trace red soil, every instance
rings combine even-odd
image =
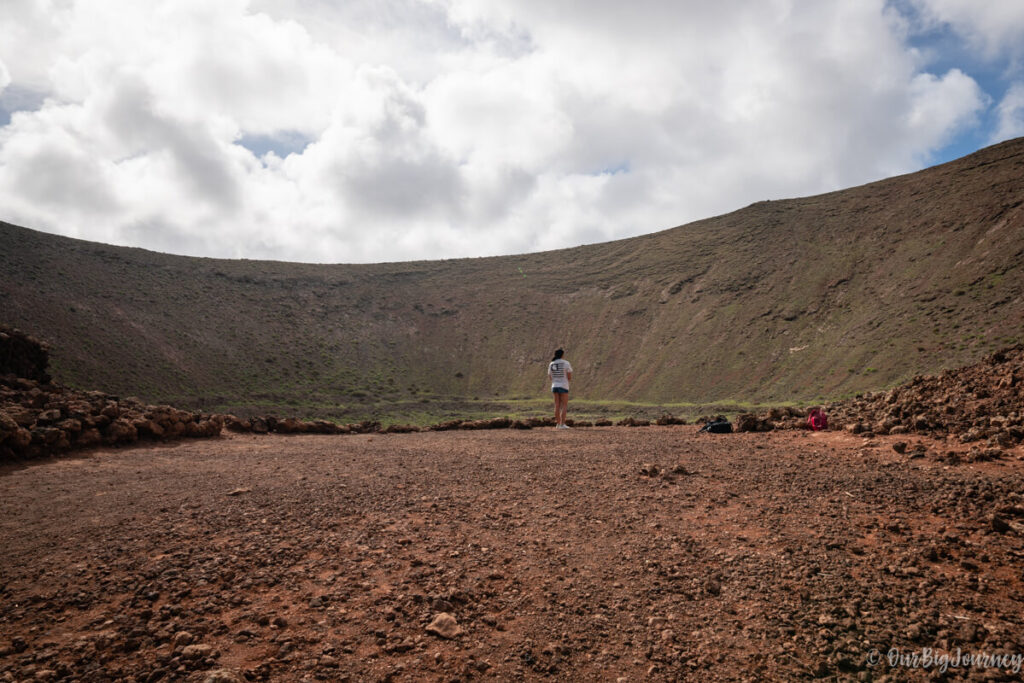
[[[1024,463],[1017,448],[994,462],[948,465],[935,458],[966,445],[913,436],[906,456],[890,448],[898,437],[861,438],[843,433],[700,434],[690,427],[513,430],[343,436],[225,436],[218,439],[100,451],[1,470],[0,484],[0,680],[466,680],[472,679],[661,680],[752,680],[895,674],[899,679],[924,680],[934,672],[867,665],[869,651],[937,649],[1024,652],[1021,532]],[[447,639],[428,628],[441,612],[454,616],[456,635]]]

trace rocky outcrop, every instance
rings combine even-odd
[[[907,384],[887,391],[866,394],[844,401],[825,405],[831,423],[853,433],[895,434],[912,433],[940,436],[951,435],[963,442],[988,440],[997,445],[1007,447],[1024,441],[1024,346],[1018,345],[991,354],[977,364],[945,372],[935,376],[918,376]]]
[[[180,410],[172,407],[147,405],[134,398],[122,398],[96,391],[80,391],[51,383],[47,369],[49,349],[45,343],[10,328],[0,327],[0,462],[10,459],[40,457],[93,446],[127,444],[142,440],[161,441],[182,438],[202,438],[220,435],[223,424],[222,416]]]
[[[49,356],[49,347],[44,343],[18,330],[0,325],[0,375],[12,375],[44,383],[50,382],[51,378],[47,371]]]
[[[357,423],[342,425],[323,420],[304,421],[294,417],[280,418],[273,416],[256,416],[248,418],[240,418],[233,415],[224,415],[223,419],[226,429],[233,432],[263,434],[271,433],[286,434],[352,434],[373,433],[383,431],[379,421],[365,421]]]
[[[219,435],[223,426],[223,416],[181,410],[168,406],[147,405],[134,398],[121,398],[101,392],[85,392],[8,374],[0,378],[0,459],[41,457],[92,446],[129,444],[139,441],[163,441],[184,438],[205,438]]]

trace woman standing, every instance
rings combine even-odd
[[[566,423],[569,388],[569,382],[572,378],[572,365],[563,358],[564,353],[563,349],[556,349],[553,360],[548,365],[548,376],[551,380],[551,389],[554,399],[556,429],[570,429]]]

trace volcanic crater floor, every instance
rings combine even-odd
[[[862,438],[842,432],[783,432],[710,435],[687,427],[503,430],[331,436],[227,435],[218,439],[90,452],[0,469],[0,681],[228,681],[695,680],[931,680],[937,669],[890,662],[891,652],[1024,654],[1024,460],[1018,447],[994,462],[947,464],[937,457],[967,445],[917,436]],[[1018,679],[1012,668],[949,668],[946,678]],[[900,439],[912,445],[903,455],[891,448]]]

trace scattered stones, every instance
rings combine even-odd
[[[813,674],[866,679],[864,645],[879,643],[1014,651],[1017,646],[1020,570],[1016,533],[1024,514],[1019,463],[1007,447],[983,434],[965,458],[1001,460],[985,467],[910,467],[881,452],[887,439],[865,444],[842,435],[772,434],[698,443],[687,430],[652,429],[640,435],[618,429],[579,435],[570,461],[522,448],[523,441],[545,442],[545,435],[462,433],[352,439],[341,448],[322,439],[280,438],[267,449],[249,448],[253,436],[202,444],[201,473],[186,489],[170,476],[154,485],[153,473],[198,454],[189,445],[145,468],[133,462],[111,476],[132,454],[52,467],[27,467],[2,481],[9,518],[0,593],[0,680],[184,680],[232,683],[242,680],[399,680],[408,675],[446,680],[563,678],[589,680],[609,673],[633,680],[649,669],[659,680],[738,679],[789,680]],[[5,448],[24,430],[32,447],[94,432],[102,439],[118,421],[136,428],[138,439],[154,439],[159,430],[186,435],[209,421],[168,409],[140,413],[128,399],[52,400],[51,392],[33,384],[38,391],[0,413]],[[37,514],[49,500],[76,500],[75,537],[51,549],[32,541],[61,531],[52,514]],[[903,453],[936,455],[958,443],[914,436],[904,440]],[[19,482],[38,482],[35,514],[16,496]],[[304,434],[298,422],[261,417],[269,432]],[[231,487],[256,481],[276,504],[255,506],[248,489]],[[1018,415],[1008,408],[990,416],[986,429],[1012,427]],[[926,407],[908,411],[917,428],[941,425]],[[776,429],[794,416],[782,410],[760,417]],[[99,489],[82,489],[83,474],[95,465]],[[765,647],[736,649],[738,637]],[[366,433],[373,423],[337,433]],[[243,660],[246,671],[221,668]],[[860,420],[875,432],[883,421]]]
[[[349,439],[345,444],[301,436],[276,439],[270,448],[252,448],[252,436],[185,446],[144,466],[131,454],[113,454],[100,460],[21,469],[0,481],[10,523],[0,531],[6,558],[0,588],[0,680],[33,680],[34,671],[56,670],[56,680],[100,678],[99,671],[122,680],[232,680],[402,680],[404,675],[441,680],[503,680],[637,678],[653,665],[659,680],[808,678],[814,666],[843,681],[864,671],[864,643],[958,647],[962,618],[985,627],[979,642],[1014,646],[1020,572],[1012,524],[1024,521],[1020,462],[1008,460],[1000,467],[911,468],[840,434],[773,434],[710,440],[662,427],[640,435],[624,429],[578,435],[571,461],[523,448],[523,441],[548,442],[547,436],[471,432]],[[61,531],[36,492],[49,490],[76,502],[75,534],[51,549],[32,541]],[[257,480],[258,501],[248,494],[224,502],[227,493]],[[949,443],[913,437],[933,451]],[[736,650],[737,638],[766,645]],[[15,633],[23,638],[24,654],[10,646]]]
[[[640,468],[640,474],[644,476],[653,477],[657,477],[661,471],[657,465],[650,463],[643,463]]]
[[[848,400],[825,404],[830,420],[847,425],[870,423],[876,433],[893,435],[911,433],[956,437],[961,442],[967,443],[989,439],[992,446],[1006,448],[1024,441],[1024,395],[1019,390],[1020,383],[1016,378],[1024,377],[1024,345],[1018,344],[990,355],[977,364],[947,371],[939,375],[914,377],[911,383],[882,392],[869,393]]]

